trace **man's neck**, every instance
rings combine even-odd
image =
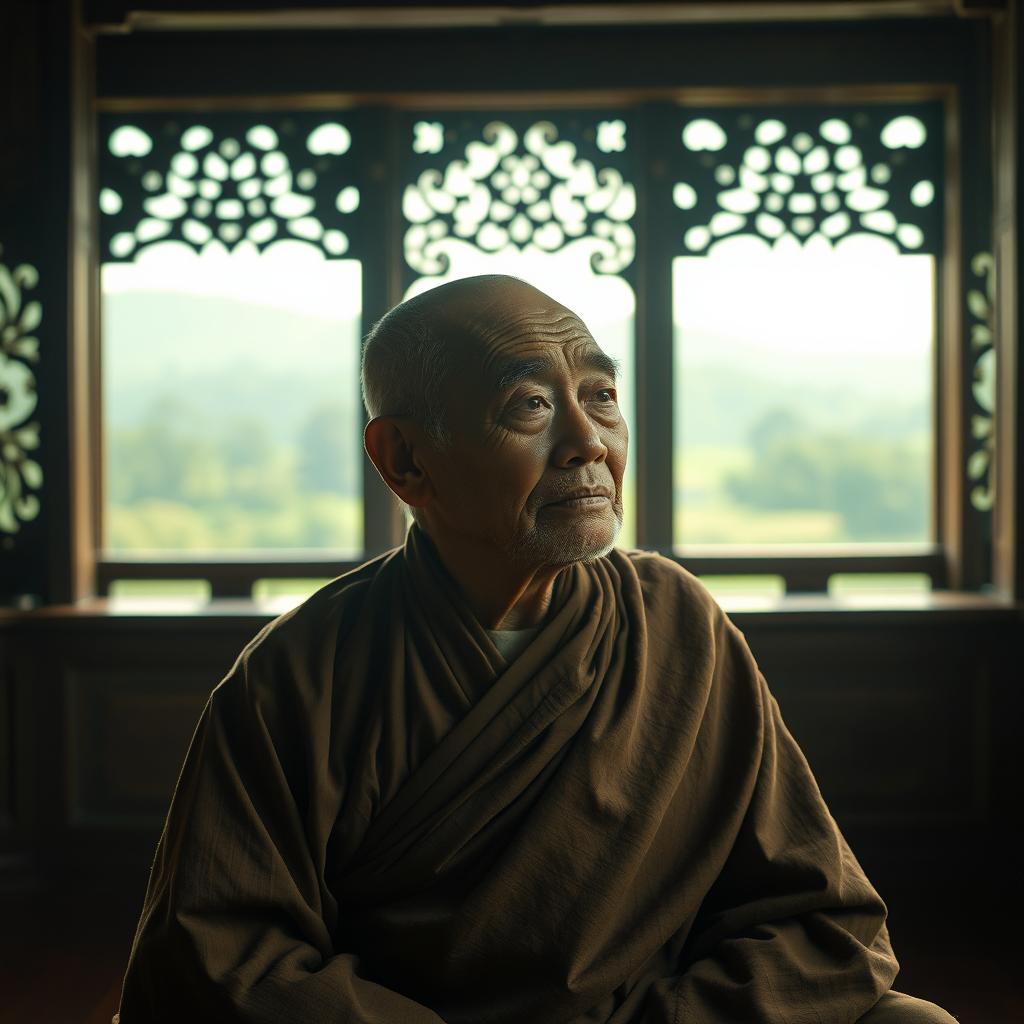
[[[480,623],[487,629],[523,629],[541,625],[550,606],[555,579],[563,566],[545,566],[533,569],[511,567],[490,549],[480,545],[467,545],[461,539],[457,546],[447,541],[445,537],[430,535],[431,539],[445,567],[458,584]]]

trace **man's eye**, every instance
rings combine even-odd
[[[535,402],[542,403],[543,399],[538,396],[532,396],[524,400],[524,405],[531,402]],[[528,411],[538,411],[541,406],[528,406]]]
[[[615,401],[615,393],[613,389],[604,388],[595,393],[601,402],[606,403]],[[603,395],[609,396],[603,399],[599,398]]]

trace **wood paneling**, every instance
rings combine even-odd
[[[14,755],[13,687],[2,663],[0,663],[0,832],[8,829],[13,825],[14,813],[13,769]]]
[[[784,719],[806,755],[833,813],[844,823],[913,825],[928,822],[956,825],[981,820],[986,814],[988,761],[990,750],[990,679],[1000,654],[992,630],[977,626],[941,629],[919,625],[868,630],[827,629],[801,635],[789,630],[768,632],[757,629],[748,639],[783,712]]]
[[[171,672],[151,669],[129,670],[112,668],[100,671],[69,672],[64,683],[68,710],[69,778],[69,824],[162,824],[193,732],[210,690],[216,685],[213,666],[206,672]]]
[[[959,609],[874,612],[735,612],[732,617],[745,634],[788,725],[808,759],[833,814],[869,862],[884,872],[899,849],[905,865],[927,861],[927,870],[949,884],[965,862],[999,856],[997,839],[1020,786],[1002,775],[1013,759],[1014,732],[1003,719],[1015,709],[1022,633],[1019,612],[992,604],[986,613],[975,600]],[[216,612],[213,605],[207,614],[151,617],[71,609],[0,618],[0,642],[10,654],[1,736],[13,736],[10,708],[21,703],[22,736],[6,778],[20,776],[26,807],[18,820],[19,834],[43,873],[139,871],[149,863],[190,740],[206,698],[269,615]]]
[[[984,26],[949,18],[888,21],[884,26],[862,22],[762,24],[611,26],[504,26],[499,29],[480,28],[399,30],[252,32],[204,31],[118,33],[98,37],[97,92],[101,98],[319,93],[421,93],[462,91],[470,94],[487,90],[637,89],[672,87],[840,85],[849,83],[948,82],[962,65],[964,40],[976,32],[984,35]]]

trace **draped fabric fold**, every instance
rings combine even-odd
[[[689,573],[657,554],[623,550],[561,570],[546,618],[527,649],[507,663],[448,574],[428,536],[413,524],[402,546],[344,575],[259,633],[211,696],[190,746],[157,853],[124,984],[120,1023],[181,1020],[500,1024],[677,1024],[855,1022],[889,989],[897,970],[885,927],[885,908],[844,841],[739,631]]]

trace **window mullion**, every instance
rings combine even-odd
[[[671,104],[651,103],[638,110],[636,122],[638,195],[637,230],[636,404],[638,436],[630,446],[637,470],[638,491],[637,542],[640,547],[668,552],[672,549],[673,367],[671,194],[666,151],[671,139]]]
[[[359,249],[363,257],[362,298],[363,319],[362,332],[364,338],[373,323],[387,312],[401,297],[396,288],[401,253],[399,216],[401,207],[400,184],[398,178],[398,119],[394,110],[389,108],[366,108],[365,113],[365,152],[375,156],[362,161],[363,216],[360,221]],[[400,543],[404,532],[401,509],[364,450],[362,459],[363,473],[363,520],[364,554],[370,558]],[[356,441],[362,448],[362,437]]]
[[[940,395],[954,397],[945,439],[957,460],[944,458],[942,469],[949,468],[950,480],[939,479],[949,526],[939,535],[949,553],[952,586],[975,591],[992,580],[992,508],[994,501],[995,413],[996,368],[994,346],[995,269],[992,222],[991,85],[984,71],[992,63],[988,35],[979,32],[972,52],[974,73],[965,74],[948,119],[958,125],[947,145],[950,187],[948,215],[952,223],[946,248],[947,280],[953,286],[947,307],[951,314],[940,339],[940,346],[950,354],[941,369],[950,368],[953,379],[945,383]]]

